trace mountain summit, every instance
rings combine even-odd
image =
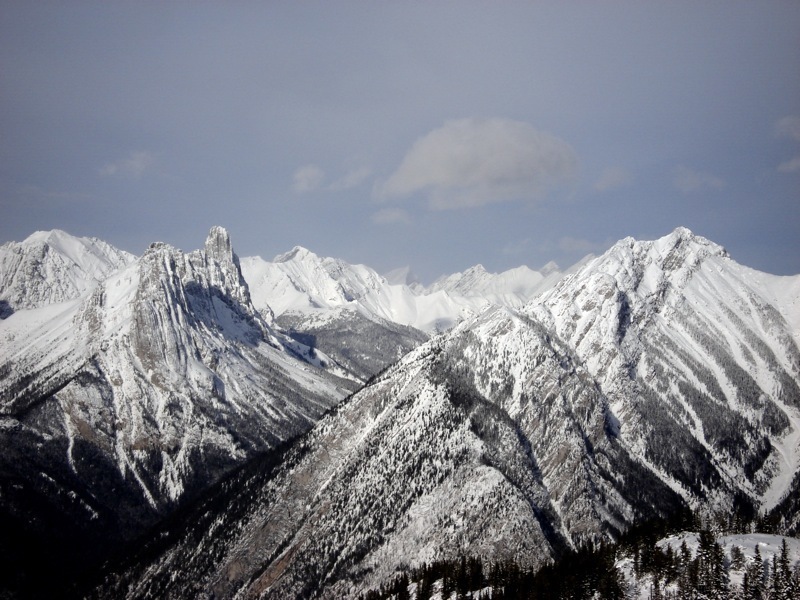
[[[19,247],[3,246],[18,256],[40,256],[44,238],[48,248],[42,260],[12,264],[60,265],[58,273],[98,275],[111,262],[88,250],[103,249],[102,257],[115,257],[122,266],[80,293],[80,285],[58,288],[72,291],[74,298],[54,304],[16,310],[0,326],[0,474],[0,519],[4,531],[17,532],[26,545],[54,555],[66,568],[76,560],[101,558],[108,549],[143,532],[235,468],[307,430],[349,391],[340,381],[300,357],[302,346],[273,329],[254,307],[226,230],[214,227],[202,249],[187,253],[163,243],[153,243],[140,259],[132,260],[104,245],[55,233],[56,245],[50,236],[38,236]],[[46,289],[40,283],[49,281],[41,267],[26,271],[14,267],[13,289]],[[84,281],[76,276],[66,282]]]
[[[255,465],[177,526],[180,536],[167,530],[134,562],[107,582],[103,597],[181,597],[201,590],[217,597],[353,597],[382,585],[396,575],[427,562],[477,554],[485,561],[510,560],[533,568],[584,544],[612,540],[633,525],[692,507],[701,513],[752,514],[783,506],[800,491],[800,355],[785,305],[771,301],[797,285],[798,278],[778,278],[738,265],[718,246],[682,228],[656,241],[622,240],[602,256],[592,259],[519,311],[496,306],[412,351],[343,403],[290,448],[280,465]],[[796,513],[784,525],[797,529]]]
[[[3,318],[15,310],[26,309],[73,300],[91,289],[110,274],[133,261],[136,257],[95,238],[77,238],[59,230],[35,232],[22,242],[9,242],[0,246],[0,318]]]

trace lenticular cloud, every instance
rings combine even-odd
[[[398,168],[382,186],[381,195],[385,198],[406,196],[419,192],[427,193],[433,209],[451,209],[477,206],[508,200],[539,197],[555,186],[571,180],[577,171],[577,158],[573,149],[568,143],[552,135],[538,131],[528,123],[499,118],[485,119],[469,118],[449,121],[416,141]]]

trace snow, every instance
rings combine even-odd
[[[518,308],[556,283],[562,275],[554,264],[548,265],[546,274],[522,266],[499,274],[490,274],[480,265],[442,279],[427,288],[419,284],[407,268],[394,271],[386,278],[364,265],[351,265],[337,259],[320,257],[308,250],[299,246],[269,262],[257,257],[242,258],[242,273],[249,286],[254,305],[261,311],[271,311],[277,316],[289,311],[307,314],[321,314],[332,309],[350,306],[359,308],[365,316],[372,315],[399,324],[414,327],[428,333],[437,333],[479,313],[491,304]]]
[[[763,533],[749,533],[745,534],[720,535],[716,537],[716,542],[722,546],[726,555],[730,556],[730,550],[735,546],[739,547],[747,560],[753,560],[755,553],[755,549],[757,545],[762,558],[771,561],[773,556],[780,554],[783,540],[786,540],[789,558],[792,564],[800,559],[800,539]],[[660,548],[670,547],[676,552],[680,551],[681,545],[685,542],[692,556],[696,556],[699,545],[699,535],[695,532],[682,532],[662,539],[656,545]]]
[[[783,541],[786,541],[790,565],[800,561],[800,540],[794,538],[758,533],[717,536],[715,540],[722,548],[726,557],[730,560],[732,549],[738,546],[745,558],[745,565],[752,563],[755,556],[755,549],[757,545],[762,560],[771,563],[774,556],[780,556]],[[653,584],[651,576],[645,576],[638,580],[633,571],[633,558],[626,557],[617,561],[616,565],[628,582],[636,581],[638,585],[632,587],[638,592],[635,597],[641,600],[646,600],[651,598]],[[659,541],[655,544],[663,550],[669,547],[678,555],[684,542],[692,558],[696,557],[699,546],[699,533],[688,531],[669,536]],[[731,568],[729,572],[729,583],[731,591],[740,588],[743,580],[744,570]],[[676,584],[672,583],[669,589],[674,592]]]
[[[158,510],[183,497],[186,482],[198,477],[193,456],[210,453],[216,457],[214,466],[201,465],[205,478],[219,475],[227,455],[229,469],[254,454],[302,432],[347,393],[332,376],[284,349],[277,334],[261,321],[249,299],[224,229],[213,229],[205,250],[186,254],[165,244],[154,244],[140,260],[126,256],[108,273],[97,267],[106,251],[112,256],[108,265],[120,257],[99,241],[72,237],[60,231],[35,234],[22,245],[4,244],[2,256],[14,255],[13,270],[0,270],[0,278],[11,272],[20,290],[42,281],[68,299],[55,303],[56,295],[42,295],[39,305],[21,306],[0,322],[0,367],[8,374],[0,380],[4,429],[22,426],[16,417],[28,402],[55,393],[54,423],[38,423],[44,440],[63,438],[63,455],[54,450],[51,468],[58,469],[58,461],[81,478],[86,462],[74,460],[79,448],[91,443],[115,465],[122,477],[138,484],[142,502]],[[54,287],[53,283],[83,281],[87,285]],[[40,258],[43,243],[48,244],[46,264]],[[43,273],[38,266],[44,264],[52,269]],[[152,452],[160,453],[160,460],[152,461]],[[87,272],[99,278],[89,282]],[[24,262],[34,268],[17,268]],[[112,490],[98,489],[100,496]]]
[[[0,300],[6,301],[12,310],[35,308],[47,304],[59,303],[78,298],[90,291],[110,274],[135,260],[133,256],[95,238],[78,238],[58,230],[46,232],[36,232],[22,242],[9,242],[0,246]]]
[[[800,468],[800,410],[780,403],[781,407],[790,419],[790,430],[784,437],[772,441],[772,445],[778,455],[778,466],[777,473],[771,481],[769,487],[763,496],[763,510],[768,511],[775,507],[779,502],[785,498],[795,476]]]

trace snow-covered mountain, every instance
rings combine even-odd
[[[556,264],[551,262],[544,267],[541,272],[522,266],[497,274],[487,272],[483,266],[479,264],[461,273],[452,274],[438,280],[424,291],[429,294],[439,291],[447,291],[450,295],[470,298],[481,297],[496,305],[516,308],[528,302],[538,294],[552,287],[561,277],[561,272]]]
[[[57,304],[47,304],[45,295],[40,308],[18,309],[0,323],[0,517],[8,529],[20,528],[24,535],[58,538],[67,545],[89,540],[97,541],[96,551],[102,552],[110,542],[134,536],[236,467],[307,430],[348,392],[351,385],[312,365],[321,358],[299,359],[305,347],[274,330],[254,307],[226,230],[213,227],[202,250],[186,253],[163,243],[153,244],[137,261],[103,247],[105,255],[119,257],[123,266],[83,294]],[[30,281],[16,268],[13,289],[41,289],[42,272],[63,300],[73,291],[79,294],[83,273],[100,276],[94,263],[67,260],[81,255],[84,241],[53,234],[70,255],[58,257],[59,249],[50,242],[44,267],[30,269]]]
[[[351,265],[339,259],[321,257],[299,246],[269,262],[257,257],[243,258],[242,263],[243,274],[249,285],[254,303],[266,321],[286,331],[296,339],[324,353],[355,378],[364,381],[427,339],[428,335],[445,330],[493,305],[517,308],[542,291],[551,287],[562,275],[553,264],[541,273],[522,267],[499,274],[490,274],[480,266],[442,280],[425,289],[406,268],[384,277],[365,265]]]
[[[288,313],[296,315],[319,315],[329,310],[344,307],[358,310],[364,317],[416,328],[429,334],[445,330],[493,305],[516,308],[553,286],[562,274],[552,262],[540,273],[523,266],[498,274],[490,274],[480,265],[438,281],[428,288],[421,286],[407,269],[394,272],[388,278],[363,265],[352,265],[338,259],[320,257],[305,248],[295,247],[291,252],[277,256],[271,263],[256,256],[242,259],[243,273],[250,287],[254,303],[269,318],[270,310],[275,317]]]
[[[416,293],[424,293],[425,289],[416,274],[412,271],[410,267],[407,266],[391,270],[383,275],[390,285],[404,285],[408,286]]]
[[[723,248],[682,228],[655,242],[637,242],[629,237],[564,281],[523,311],[566,341],[603,391],[620,426],[620,437],[629,447],[640,449],[637,457],[684,497],[701,499],[743,491],[762,508],[770,509],[787,493],[787,487],[800,466],[800,354],[797,343],[798,277],[776,277],[735,264]],[[689,453],[683,458],[672,452],[658,452],[679,437],[683,437]]]
[[[363,382],[398,360],[408,352],[429,339],[428,335],[412,327],[398,324],[376,316],[356,305],[347,305],[309,313],[297,312],[287,312],[279,316],[275,322],[289,336],[316,351],[322,351],[329,361],[344,370],[352,377]]]
[[[296,247],[291,251],[277,257],[271,263],[255,256],[242,259],[242,271],[250,287],[254,303],[264,318],[286,332],[293,338],[317,351],[322,351],[352,377],[364,381],[427,339],[427,335],[411,324],[425,324],[430,315],[418,317],[416,297],[408,286],[392,286],[375,271],[363,265],[351,265],[339,259],[323,258],[302,247]],[[452,302],[445,302],[444,308],[429,314],[444,315],[447,320],[459,310]]]
[[[105,597],[181,597],[201,590],[216,597],[350,597],[384,583],[395,573],[431,560],[478,554],[486,561],[508,559],[533,567],[583,543],[612,538],[636,522],[670,514],[688,505],[703,511],[768,510],[800,492],[795,475],[800,468],[800,362],[792,294],[799,277],[777,278],[738,265],[718,246],[682,228],[655,242],[622,241],[519,311],[496,307],[417,348],[341,405],[291,448],[279,465],[256,465],[220,491],[175,531],[167,531],[121,574],[106,581]]]
[[[17,310],[26,309],[68,301],[80,297],[113,272],[134,261],[134,256],[95,238],[77,238],[59,230],[35,232],[22,242],[9,242],[0,246],[0,319]]]

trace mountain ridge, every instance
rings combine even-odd
[[[241,532],[219,539],[212,528],[197,527],[191,544],[174,543],[163,552],[117,575],[105,598],[129,589],[167,597],[202,588],[222,597],[342,597],[360,594],[425,561],[452,560],[475,551],[489,562],[509,558],[535,568],[567,549],[612,540],[633,524],[692,508],[702,512],[755,513],[785,504],[797,490],[800,453],[800,355],[788,321],[760,290],[750,270],[732,261],[721,247],[681,229],[652,242],[624,239],[603,255],[589,261],[520,310],[494,306],[413,350],[332,411],[289,450],[286,460],[258,486],[233,487],[240,510],[214,513],[224,531]],[[196,545],[214,547],[213,560],[195,550]],[[786,526],[797,522],[789,513]]]
[[[271,262],[257,257],[243,258],[243,271],[254,297],[256,306],[272,313],[276,317],[288,312],[308,314],[346,306],[353,306],[368,318],[377,318],[418,329],[430,334],[447,329],[462,320],[477,314],[493,303],[516,308],[556,283],[562,273],[551,263],[545,275],[522,266],[497,274],[489,273],[480,265],[441,279],[426,288],[409,276],[409,270],[392,274],[391,278],[384,277],[365,265],[351,265],[339,259],[321,257],[300,245],[287,252],[279,255]]]
[[[68,301],[77,298],[91,289],[114,271],[132,262],[135,257],[96,238],[78,238],[60,230],[36,231],[22,242],[8,242],[0,246],[0,302],[4,308],[0,308],[0,318],[7,316],[15,310],[31,308]]]
[[[72,300],[13,312],[0,323],[0,442],[5,451],[0,459],[0,521],[5,529],[19,534],[0,544],[3,555],[14,552],[8,545],[18,543],[35,553],[54,554],[61,571],[103,558],[104,553],[133,539],[236,467],[302,433],[351,390],[352,383],[334,376],[309,349],[274,329],[253,306],[227,231],[216,227],[211,229],[203,249],[185,253],[165,243],[153,243],[142,255]]]

